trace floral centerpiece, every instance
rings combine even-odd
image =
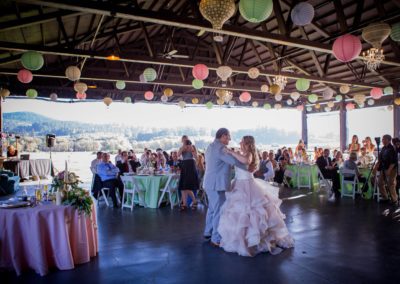
[[[63,201],[62,205],[67,205],[74,206],[80,213],[84,212],[86,215],[90,216],[92,209],[93,200],[90,196],[89,192],[80,187],[79,185],[81,182],[76,174],[72,172],[66,170],[59,173],[54,177],[52,185],[53,190],[61,192],[61,196]]]

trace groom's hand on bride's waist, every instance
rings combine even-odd
[[[254,172],[256,169],[256,165],[252,164],[254,165],[250,165],[248,169],[249,172]]]

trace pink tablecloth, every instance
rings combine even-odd
[[[13,268],[19,276],[25,268],[29,268],[33,269],[42,276],[48,273],[49,268],[56,267],[61,270],[73,269],[75,264],[79,264],[89,262],[91,257],[97,256],[98,248],[97,223],[96,220],[95,208],[93,206],[92,219],[83,214],[79,214],[77,210],[69,206],[42,205],[34,208],[4,209],[0,209],[0,267],[5,268]]]

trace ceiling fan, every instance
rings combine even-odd
[[[186,59],[190,57],[187,55],[183,55],[177,54],[178,52],[178,50],[174,49],[164,54],[159,54],[159,56],[160,56],[167,59],[178,58],[186,58]]]

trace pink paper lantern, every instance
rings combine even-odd
[[[304,110],[304,106],[303,105],[299,105],[295,108],[299,111],[303,111]]]
[[[381,98],[383,96],[383,92],[381,88],[375,87],[371,89],[370,94],[372,97],[372,98],[376,100]]]
[[[145,92],[144,96],[146,100],[150,100],[149,101],[153,99],[154,97],[154,93],[150,91],[146,91],[148,92]]]
[[[192,72],[192,74],[195,79],[201,80],[205,80],[209,75],[209,70],[207,66],[203,64],[197,64],[193,67]]]
[[[18,72],[17,76],[18,80],[22,83],[29,83],[33,80],[33,76],[30,70],[22,69]]]
[[[239,98],[241,102],[245,102],[246,103],[250,101],[251,99],[251,94],[248,92],[245,92],[241,93],[241,94]]]
[[[336,39],[333,45],[333,53],[337,60],[341,61],[342,62],[348,62],[354,60],[360,53],[362,49],[362,45],[360,39],[356,36],[350,34],[346,34],[346,35],[341,36]]]
[[[80,100],[85,100],[87,96],[86,93],[78,93],[80,92],[76,93],[76,98]]]
[[[355,109],[355,105],[353,103],[349,103],[347,104],[346,105],[346,110],[350,111]]]

